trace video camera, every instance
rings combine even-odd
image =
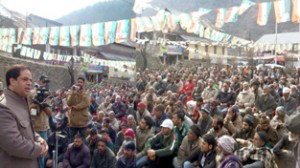
[[[46,84],[45,86],[41,87],[36,87],[37,94],[35,98],[33,99],[33,103],[37,104],[44,107],[50,107],[50,105],[49,105],[44,101],[48,98],[50,98],[50,94],[49,87],[50,80],[46,77],[45,76],[41,76],[40,81],[41,81]]]

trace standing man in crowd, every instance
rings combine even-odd
[[[47,143],[39,135],[34,133],[33,126],[31,122],[31,118],[28,106],[27,97],[29,96],[32,85],[32,75],[28,67],[21,65],[12,65],[6,73],[6,84],[8,89],[4,93],[4,99],[0,103],[0,138],[0,159],[1,161],[0,168],[16,167],[23,167],[38,168],[39,164],[37,159],[39,156],[43,156],[47,154],[48,148]]]
[[[79,131],[80,137],[81,135],[83,139],[85,139],[88,122],[89,121],[88,108],[90,104],[90,99],[88,93],[84,92],[84,87],[85,79],[82,77],[78,77],[76,87],[72,87],[72,92],[67,102],[68,106],[71,107],[70,122],[70,127],[71,141],[75,140],[74,139],[74,137]]]
[[[29,96],[29,107],[32,118],[33,126],[35,131],[46,141],[48,140],[47,129],[48,131],[49,125],[49,121],[48,119],[50,115],[51,117],[51,110],[49,104],[46,103],[50,101],[49,100],[48,96],[50,95],[49,89],[49,85],[48,85],[50,82],[47,76],[44,75],[43,74],[35,84],[35,89],[32,91],[33,95]],[[40,167],[44,167],[44,158],[40,157],[39,159],[40,165]]]

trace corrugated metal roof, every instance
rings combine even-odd
[[[133,58],[131,58],[124,56],[116,54],[109,53],[105,52],[101,52],[101,53],[105,58],[113,60],[126,61],[130,61],[134,62],[137,61]]]
[[[299,43],[300,41],[300,32],[292,32],[288,33],[281,33],[277,34],[277,44],[288,44]],[[259,40],[257,40],[255,44],[276,44],[276,34],[265,34],[267,35],[263,35]]]

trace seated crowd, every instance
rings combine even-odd
[[[294,152],[295,148],[298,143],[298,135],[286,129],[285,122],[288,117],[298,112],[298,105],[300,101],[300,92],[298,81],[282,71],[266,72],[261,70],[255,71],[245,68],[241,70],[234,70],[228,67],[221,69],[217,67],[209,67],[197,71],[192,68],[160,71],[151,71],[147,70],[141,74],[137,73],[135,86],[128,83],[110,83],[91,88],[88,93],[90,103],[87,108],[89,115],[89,121],[83,125],[85,131],[74,134],[71,128],[82,121],[74,121],[70,118],[74,115],[73,108],[70,104],[70,94],[63,90],[55,93],[53,115],[49,119],[50,132],[48,140],[49,150],[48,154],[45,158],[45,167],[52,167],[53,161],[53,151],[58,140],[58,155],[57,159],[58,167],[73,168],[140,168],[144,167],[179,168],[216,168],[238,168],[242,167],[251,168],[258,168],[295,167],[298,157]],[[57,132],[61,136],[56,136]]]

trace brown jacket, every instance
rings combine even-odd
[[[40,110],[42,111],[37,115],[32,117],[33,126],[35,131],[47,131],[49,127],[49,116],[51,116],[51,112],[50,108],[45,108]],[[29,96],[28,100],[29,104],[29,108],[30,110],[34,109],[38,110],[38,106],[37,105],[32,103],[32,99],[35,95],[36,91],[35,90],[32,96]]]
[[[70,119],[70,127],[75,127],[77,128],[86,127],[90,118],[88,114],[88,108],[90,104],[90,99],[88,93],[83,91],[78,91],[80,92],[72,92],[67,101],[68,106],[70,107],[74,106],[75,107],[71,110]]]
[[[35,141],[35,136],[31,122],[29,110],[27,102],[25,99],[20,97],[13,92],[6,89],[5,94],[5,98],[0,103],[0,138],[0,168],[38,168],[39,166],[37,158],[41,152],[42,148]]]
[[[189,137],[185,136],[179,148],[178,153],[177,162],[178,160],[178,166],[179,164],[181,168],[182,166],[184,161],[190,156],[198,150],[199,150],[199,143],[200,137],[195,141],[194,142],[190,142],[189,143],[188,138]],[[191,148],[190,146],[191,143]],[[194,165],[195,167],[195,164]]]

